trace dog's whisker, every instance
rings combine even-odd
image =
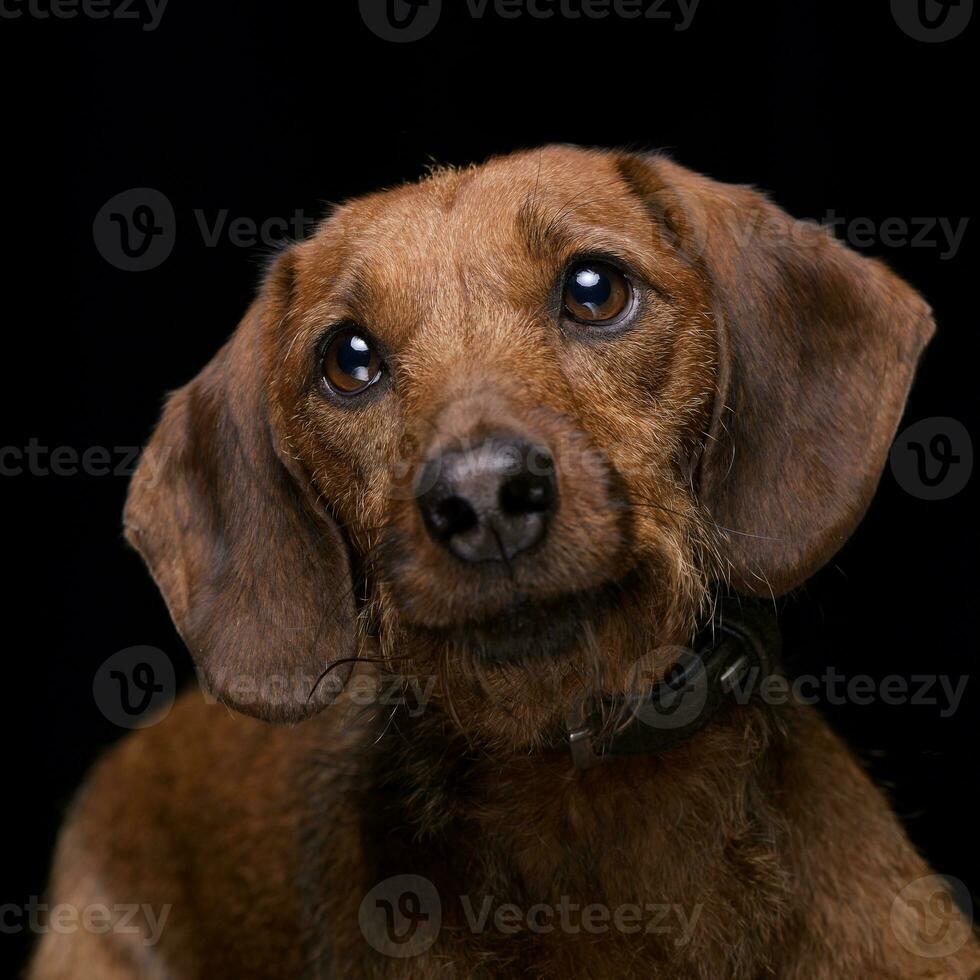
[[[777,541],[782,539],[778,537],[733,529],[720,524],[702,514],[699,519],[711,527],[724,533],[762,540]],[[633,506],[656,509],[688,520],[691,516],[675,510],[661,503],[650,500],[641,499],[632,501]]]

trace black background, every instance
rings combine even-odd
[[[885,2],[795,0],[784,5],[703,0],[686,32],[661,21],[473,18],[454,0],[431,35],[414,43],[393,44],[370,33],[353,3],[169,2],[157,31],[124,20],[2,18],[4,323],[3,446],[138,447],[150,433],[165,392],[192,377],[233,328],[248,302],[270,246],[206,245],[194,211],[254,219],[322,214],[324,204],[420,175],[430,162],[463,163],[549,141],[669,149],[681,162],[721,179],[755,183],[798,216],[863,218],[968,217],[975,167],[968,53],[976,24],[955,39],[930,45],[903,33]],[[190,677],[189,663],[149,577],[121,541],[119,522],[127,481],[118,476],[3,476],[6,584],[3,736],[10,773],[4,809],[3,903],[42,893],[57,827],[73,791],[100,750],[122,735],[99,711],[92,697],[92,675],[109,654],[138,643],[158,646]],[[820,672],[830,663],[849,674],[968,674],[977,670],[978,531],[975,482],[946,502],[916,500],[886,470],[876,501],[858,533],[832,563],[784,605],[796,669]],[[978,684],[971,681],[958,713],[944,720],[936,706],[826,705],[826,712],[890,793],[912,837],[936,868],[980,891],[980,863],[970,791],[976,782]],[[903,423],[949,415],[977,432],[973,226],[953,260],[936,248],[870,244],[931,301],[941,328],[922,365]],[[102,258],[93,241],[93,218],[109,197],[135,187],[157,188],[171,200],[176,216],[176,245],[168,259],[150,272],[123,272]],[[4,953],[23,956],[29,936],[0,937]]]

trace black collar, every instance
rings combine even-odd
[[[778,668],[781,652],[781,637],[772,604],[730,597],[700,634],[691,649],[683,649],[665,678],[643,694],[599,697],[580,703],[569,713],[563,738],[577,768],[589,768],[610,757],[660,754],[690,738],[705,725],[726,702],[744,698],[746,690],[755,689],[757,679],[767,677]],[[621,719],[610,729],[609,719]]]

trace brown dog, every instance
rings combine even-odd
[[[972,976],[980,967],[977,941],[867,778],[811,708],[726,703],[674,747],[575,768],[564,722],[582,704],[616,705],[663,678],[712,611],[722,587],[766,598],[793,589],[834,554],[859,521],[874,491],[932,320],[922,299],[884,267],[788,216],[751,189],[720,185],[661,158],[553,147],[431,177],[339,207],[311,239],[282,253],[234,337],[195,380],[172,396],[156,433],[131,487],[125,533],[145,558],[210,692],[237,714],[189,692],[164,721],[127,739],[98,766],[79,797],[58,848],[51,901],[110,909],[103,927],[48,933],[33,963],[33,978],[468,977],[840,980]],[[382,665],[412,697],[367,699]],[[593,755],[617,737],[619,718],[595,731]]]

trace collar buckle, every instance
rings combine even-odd
[[[591,725],[590,715],[587,709],[587,702],[586,698],[580,698],[575,703],[566,717],[567,738],[573,762],[577,769],[586,769],[594,767],[600,762],[602,757],[595,752],[594,743],[594,736]]]

